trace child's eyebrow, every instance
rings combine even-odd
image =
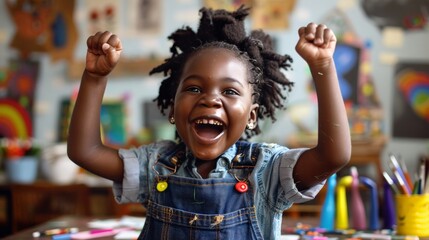
[[[236,83],[238,84],[242,87],[244,87],[243,83],[240,81],[234,78],[228,77],[226,77],[221,80],[224,82],[232,83]],[[204,77],[203,77],[199,75],[193,74],[188,76],[182,80],[183,83],[187,81],[194,80],[192,79],[197,79],[204,80]]]
[[[232,78],[224,78],[225,83],[226,82],[237,83],[242,87],[244,87],[244,86],[239,80]]]

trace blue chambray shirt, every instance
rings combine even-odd
[[[254,189],[254,199],[259,227],[263,235],[264,239],[280,239],[281,225],[283,211],[287,209],[294,203],[300,203],[313,199],[323,186],[325,181],[303,191],[298,191],[292,177],[293,169],[298,158],[307,149],[292,149],[276,144],[262,143],[260,153],[256,165],[249,179]],[[166,140],[130,149],[120,149],[119,154],[124,163],[124,177],[122,183],[114,182],[113,186],[113,190],[115,198],[118,203],[138,202],[146,206],[156,178],[156,173],[153,167],[160,155],[170,151],[178,144],[176,142]],[[228,172],[231,162],[237,154],[237,148],[235,144],[218,158],[216,166],[209,175],[209,178],[222,178],[231,177]],[[202,178],[198,172],[193,157],[187,157],[175,174],[179,176],[195,178]],[[158,172],[162,175],[167,175],[172,173],[165,168],[165,172]]]

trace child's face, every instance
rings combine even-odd
[[[257,117],[257,104],[252,103],[252,86],[248,83],[249,73],[247,66],[230,50],[222,48],[208,48],[199,51],[189,58],[184,66],[176,94],[172,113],[175,119],[177,131],[181,138],[192,152],[196,158],[203,160],[214,160],[236,142],[242,135],[249,122],[256,123]]]

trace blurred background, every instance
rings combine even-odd
[[[353,156],[351,165],[358,165],[360,173],[382,182],[381,172],[385,167],[390,154],[395,154],[412,175],[417,172],[421,160],[429,154],[429,54],[428,1],[420,0],[373,1],[369,0],[333,0],[325,1],[303,0],[245,0],[241,1],[189,0],[93,0],[89,1],[77,0],[60,1],[38,0],[1,0],[0,5],[0,132],[1,143],[0,172],[3,192],[8,192],[10,183],[31,183],[43,180],[57,184],[81,183],[92,186],[111,186],[109,182],[86,173],[68,160],[65,151],[68,122],[84,67],[87,37],[96,32],[108,30],[120,36],[123,46],[123,53],[120,62],[109,80],[101,113],[104,141],[112,146],[121,147],[136,146],[160,139],[174,138],[174,130],[152,101],[157,95],[162,75],[148,76],[149,70],[168,57],[171,44],[167,38],[173,31],[184,26],[197,27],[200,7],[237,9],[242,3],[253,8],[246,24],[247,30],[262,29],[271,35],[277,52],[291,55],[294,61],[292,70],[285,73],[296,85],[288,95],[286,110],[277,112],[277,122],[260,122],[263,133],[251,140],[280,143],[290,147],[313,146],[317,132],[317,101],[307,65],[293,49],[298,39],[297,30],[310,22],[323,23],[334,30],[339,41],[334,55],[344,101],[347,108],[353,140]],[[0,212],[7,212],[7,200],[0,200]],[[21,164],[27,164],[23,174],[19,169]],[[24,162],[25,156],[34,159]],[[3,221],[10,225],[5,214]]]

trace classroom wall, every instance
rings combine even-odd
[[[396,62],[408,60],[429,63],[429,47],[427,43],[429,32],[426,24],[421,30],[401,31],[394,36],[401,36],[396,46],[386,44],[383,31],[376,26],[374,21],[368,18],[361,6],[362,0],[333,1],[297,0],[289,18],[289,25],[288,29],[268,31],[275,37],[278,52],[290,54],[294,60],[292,71],[286,73],[296,84],[294,89],[289,95],[288,106],[303,104],[312,104],[308,86],[308,70],[306,65],[294,51],[295,44],[298,38],[296,29],[310,22],[323,22],[339,8],[344,14],[346,23],[352,26],[354,33],[364,42],[369,54],[370,70],[384,115],[382,129],[388,140],[385,149],[380,157],[387,160],[387,153],[397,153],[406,161],[409,169],[415,170],[418,157],[429,152],[429,143],[428,138],[393,137],[392,132],[395,101],[399,96],[395,94],[394,87]],[[118,1],[120,14],[119,20],[110,26],[123,40],[123,57],[167,56],[170,43],[165,39],[172,31],[185,25],[195,28],[198,18],[198,10],[202,5],[202,1],[196,0],[160,0],[162,12],[158,13],[161,20],[161,31],[155,34],[151,33],[144,34],[131,31],[127,21],[131,6],[136,1]],[[79,85],[79,79],[68,74],[69,62],[65,60],[53,61],[49,55],[41,53],[31,56],[40,61],[40,66],[36,92],[34,123],[34,136],[38,142],[48,146],[56,142],[60,100],[69,98]],[[145,125],[141,102],[151,100],[156,97],[160,76],[141,76],[112,77],[106,90],[105,99],[126,99],[128,131],[135,135]],[[14,32],[14,25],[4,5],[6,0],[2,0],[0,6],[0,68],[7,66],[9,61],[17,56],[16,50],[10,48],[9,44]],[[286,142],[287,137],[296,133],[297,129],[287,111],[278,113],[278,121],[270,126],[257,140],[278,142],[282,144]],[[88,26],[86,18],[88,2],[81,0],[76,0],[74,19],[78,32],[77,44],[73,55],[74,59],[80,60],[84,58],[86,49],[85,42],[88,35]],[[301,120],[311,128],[315,128],[315,114],[310,112],[308,119]]]

